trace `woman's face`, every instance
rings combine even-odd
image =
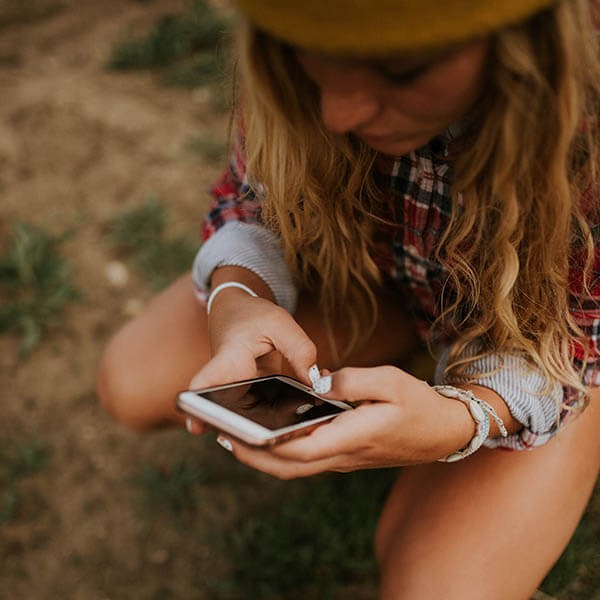
[[[482,39],[441,51],[372,60],[360,59],[355,60],[332,58],[302,50],[296,51],[297,59],[307,75],[319,87],[322,118],[326,127],[336,134],[352,133],[374,149],[386,154],[402,155],[425,144],[467,113],[481,95],[486,80],[487,60],[490,43],[489,39]]]

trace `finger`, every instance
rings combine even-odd
[[[371,428],[364,425],[367,421],[365,413],[367,406],[360,406],[355,409],[341,414],[331,421],[319,426],[307,435],[290,440],[272,447],[270,452],[281,459],[303,462],[323,461],[336,456],[359,454],[368,448]]]
[[[201,435],[205,433],[209,430],[209,426],[205,423],[191,416],[186,416],[185,425],[188,432],[194,435]]]
[[[220,385],[254,377],[256,376],[256,364],[253,357],[242,351],[223,348],[210,360],[201,369],[191,380],[189,386],[190,389],[200,389],[216,385]]]
[[[317,356],[317,350],[316,346],[296,321],[290,316],[286,314],[287,318],[276,328],[277,334],[271,337],[274,345],[286,359],[299,379],[301,379],[304,383],[311,384],[308,374],[310,367],[316,364]]]
[[[336,456],[324,460],[307,463],[286,460],[274,455],[270,449],[262,449],[249,446],[237,440],[220,436],[220,444],[233,453],[237,460],[248,466],[283,480],[309,476],[345,467],[342,463],[342,457]]]
[[[330,392],[323,396],[327,398],[357,402],[370,400],[394,402],[401,394],[407,393],[418,380],[396,367],[390,366],[382,366],[367,368],[355,368],[347,367],[332,373],[332,387]]]

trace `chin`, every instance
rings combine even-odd
[[[423,146],[428,143],[431,137],[421,136],[402,140],[376,140],[365,138],[363,138],[363,141],[376,151],[388,155],[392,155],[399,156],[407,154]]]

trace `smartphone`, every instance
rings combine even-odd
[[[204,389],[183,391],[179,394],[176,402],[179,409],[249,444],[260,446],[271,445],[301,435],[307,434],[319,425],[354,407],[344,402],[327,400],[314,393],[311,388],[292,378],[281,374],[251,379]]]

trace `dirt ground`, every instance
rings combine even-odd
[[[150,299],[151,289],[132,271],[125,287],[113,287],[106,276],[106,264],[115,259],[104,239],[106,222],[129,207],[140,205],[149,195],[159,194],[169,207],[174,232],[195,236],[207,202],[206,188],[220,170],[184,150],[191,137],[200,133],[224,139],[228,117],[213,113],[206,93],[159,86],[153,74],[108,72],[104,67],[113,46],[127,27],[144,30],[162,13],[181,10],[185,2],[174,0],[139,2],[131,0],[41,0],[26,2],[6,0],[0,4],[0,235],[5,240],[12,222],[22,219],[55,232],[73,228],[76,233],[62,248],[73,268],[76,284],[85,294],[83,301],[68,308],[65,328],[52,334],[25,362],[16,360],[18,339],[8,336],[0,337],[0,439],[40,440],[52,450],[49,464],[39,474],[20,483],[21,506],[17,517],[0,527],[0,598],[27,599],[203,598],[203,583],[226,564],[201,536],[233,514],[233,501],[226,485],[211,485],[212,502],[199,506],[194,539],[189,539],[167,521],[149,521],[142,516],[131,479],[144,463],[165,464],[192,451],[217,468],[220,454],[181,432],[164,432],[147,438],[121,429],[98,407],[93,390],[95,365],[106,339],[128,318],[127,312]]]

